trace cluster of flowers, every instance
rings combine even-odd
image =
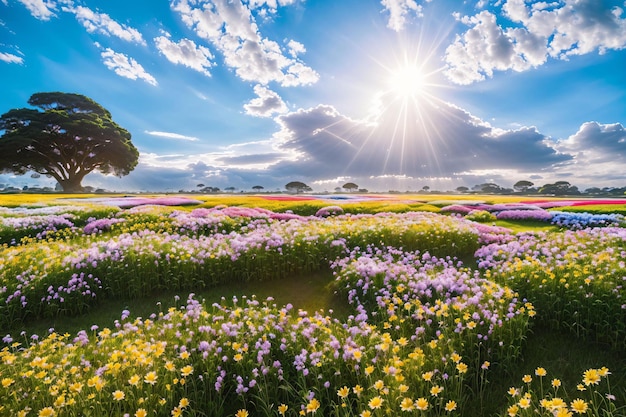
[[[561,233],[545,233],[519,234],[516,239],[503,243],[496,243],[482,247],[475,253],[479,268],[484,269],[486,277],[516,289],[521,295],[533,301],[544,322],[554,326],[568,328],[580,336],[592,336],[621,348],[626,347],[626,330],[622,325],[626,320],[626,252],[623,248],[626,240],[626,229],[617,227],[606,227],[572,231],[568,230]]]
[[[351,248],[384,242],[407,250],[431,246],[437,255],[471,255],[478,247],[479,232],[472,222],[430,213],[359,215],[342,215],[324,219],[312,216],[304,219],[277,220],[262,210],[234,210],[219,209],[178,214],[128,213],[124,222],[111,219],[91,220],[92,230],[106,227],[115,228],[119,234],[93,233],[86,238],[54,242],[42,241],[3,249],[0,261],[0,285],[6,300],[0,307],[6,314],[0,315],[0,329],[7,324],[5,320],[41,314],[58,314],[59,305],[56,301],[66,300],[62,293],[56,295],[49,292],[49,288],[69,288],[72,274],[83,273],[100,278],[106,291],[99,291],[98,297],[141,296],[157,289],[179,290],[210,286],[229,281],[266,280],[280,278],[304,271],[318,270]],[[67,314],[77,314],[92,302],[96,285],[79,309],[67,303],[61,309]],[[33,276],[28,286],[19,287],[14,276]],[[226,213],[233,215],[235,211],[256,217],[225,220]],[[40,300],[51,296],[55,303],[41,305]],[[207,234],[187,232],[203,229]]]
[[[414,261],[425,275],[414,287],[432,286],[430,297],[422,304],[415,293],[400,301],[409,291],[397,291],[403,283],[389,284],[396,293],[385,308],[355,305],[355,314],[343,322],[323,313],[294,312],[290,305],[279,308],[269,299],[262,303],[253,298],[233,299],[229,306],[224,300],[208,309],[190,294],[185,305],[145,319],[132,319],[126,310],[113,330],[93,328],[73,337],[54,333],[23,348],[8,335],[3,342],[11,344],[0,351],[0,392],[6,400],[0,407],[0,413],[10,415],[73,415],[89,409],[96,415],[170,416],[189,415],[331,415],[370,416],[382,410],[404,415],[455,415],[463,409],[465,380],[474,372],[486,373],[491,365],[487,360],[477,365],[463,333],[470,333],[474,341],[479,328],[510,326],[516,320],[526,320],[532,309],[527,303],[526,315],[511,293],[494,285],[482,288],[491,295],[473,292],[480,283],[463,284],[460,276],[447,283],[451,260],[407,254],[405,269]],[[510,301],[514,314],[500,322],[482,314],[482,310],[504,314],[508,307],[491,306],[500,296]],[[335,265],[341,287],[357,266],[347,261],[355,257],[356,252]],[[376,320],[366,319],[393,308],[398,312]],[[456,330],[455,317],[467,324],[463,330]],[[407,335],[395,328],[400,322]],[[389,249],[390,255],[400,255],[399,251]]]
[[[495,204],[491,205],[485,204],[466,205],[454,204],[442,208],[440,212],[445,213],[460,214],[471,220],[485,222],[496,220],[525,220],[549,222],[560,227],[578,230],[590,227],[601,227],[617,225],[624,223],[624,215],[614,213],[608,214],[597,214],[585,212],[548,211],[544,208],[560,207],[567,205],[571,205],[571,201],[564,205],[563,202],[551,202],[542,204]]]
[[[576,387],[576,398],[570,394],[559,378],[553,378],[548,382],[548,372],[544,367],[539,367],[534,370],[534,375],[527,374],[522,377],[523,386],[517,387],[511,387],[508,391],[510,405],[507,409],[507,416],[512,417],[527,417],[546,414],[558,417],[571,417],[575,415],[590,415],[594,416],[609,415],[623,415],[623,409],[619,409],[615,402],[616,398],[612,393],[608,380],[611,373],[608,368],[604,367],[598,369],[592,368],[584,371],[581,382]],[[603,395],[595,386],[606,383],[606,389]]]
[[[595,214],[584,212],[574,212],[552,211],[552,216],[551,223],[565,228],[578,230],[590,227],[598,227],[613,226],[621,224],[624,222],[624,215],[614,213],[610,214]]]
[[[463,267],[461,262],[450,257],[438,258],[427,253],[407,252],[392,248],[381,249],[370,247],[363,251],[353,251],[349,256],[339,260],[332,265],[336,270],[336,287],[360,313],[354,320],[373,322],[395,334],[425,343],[443,336],[452,340],[458,335],[464,342],[463,346],[454,346],[469,356],[476,371],[486,359],[504,362],[515,358],[510,347],[518,346],[526,333],[529,318],[535,315],[534,306],[525,300],[520,300],[512,290],[481,277],[479,272]]]

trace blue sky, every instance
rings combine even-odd
[[[303,181],[317,191],[331,190],[351,181],[372,191],[433,189],[446,190],[488,182],[510,187],[518,180],[532,180],[537,186],[563,179],[581,188],[626,185],[626,1],[568,0],[545,2],[522,0],[473,1],[439,0],[109,0],[0,0],[0,112],[27,106],[27,100],[35,92],[58,91],[85,94],[108,109],[116,122],[128,130],[141,155],[137,168],[122,179],[91,173],[82,184],[119,191],[162,191],[193,190],[199,184],[247,191],[256,185],[277,191],[290,181]],[[54,186],[53,179],[0,175],[2,185]]]

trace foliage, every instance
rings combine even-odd
[[[304,183],[297,181],[293,181],[286,184],[285,188],[287,191],[299,193],[312,191],[311,187],[310,187]]]
[[[494,222],[496,221],[496,216],[488,211],[484,210],[472,210],[467,214],[465,216],[466,219],[483,223]]]
[[[11,110],[0,117],[0,131],[5,131],[0,140],[0,172],[23,175],[29,171],[55,178],[67,193],[82,190],[81,181],[86,175],[93,171],[120,176],[127,175],[137,165],[139,153],[132,143],[130,133],[112,121],[110,112],[89,98],[76,94],[55,92],[53,93],[38,93],[31,96],[28,103],[42,110],[24,108]]]

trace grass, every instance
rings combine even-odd
[[[330,269],[309,274],[268,281],[256,281],[218,286],[194,292],[197,299],[204,299],[207,304],[219,303],[224,299],[229,300],[236,296],[240,300],[243,296],[251,297],[256,296],[260,301],[272,296],[278,306],[291,303],[296,311],[300,309],[311,312],[319,310],[333,310],[333,316],[343,320],[350,312],[347,303],[334,293],[331,287],[333,276]],[[22,324],[20,328],[14,329],[13,334],[27,328],[29,336],[35,334],[42,336],[46,334],[53,328],[57,332],[74,334],[81,330],[88,330],[93,324],[101,328],[107,327],[111,328],[124,310],[129,310],[132,316],[145,318],[154,313],[165,311],[170,307],[183,304],[189,293],[159,292],[140,298],[129,298],[107,299],[83,315],[68,317],[62,316],[40,319]],[[177,303],[176,298],[181,298]]]
[[[522,351],[521,359],[512,366],[505,369],[497,369],[498,364],[495,364],[497,371],[490,379],[486,390],[483,396],[474,396],[475,403],[468,409],[482,410],[474,415],[495,415],[506,407],[508,399],[505,394],[509,387],[520,387],[524,385],[521,379],[522,375],[530,375],[535,379],[535,369],[539,366],[544,367],[548,373],[544,379],[546,387],[550,385],[550,381],[555,378],[559,378],[566,390],[575,396],[576,385],[580,383],[583,372],[591,368],[598,368],[611,364],[611,387],[617,387],[623,394],[626,383],[626,357],[623,352],[618,352],[602,344],[574,338],[571,334],[564,332],[556,332],[540,324],[533,328],[527,338]]]
[[[541,221],[535,221],[525,220],[521,221],[507,220],[498,220],[494,223],[499,226],[511,229],[514,233],[527,232],[538,232],[543,231],[545,232],[558,231],[560,227]]]

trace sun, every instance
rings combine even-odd
[[[394,70],[390,71],[388,78],[388,87],[389,91],[400,97],[408,98],[421,96],[426,92],[427,84],[427,77],[423,69],[416,65],[408,64],[410,65],[404,65]]]

